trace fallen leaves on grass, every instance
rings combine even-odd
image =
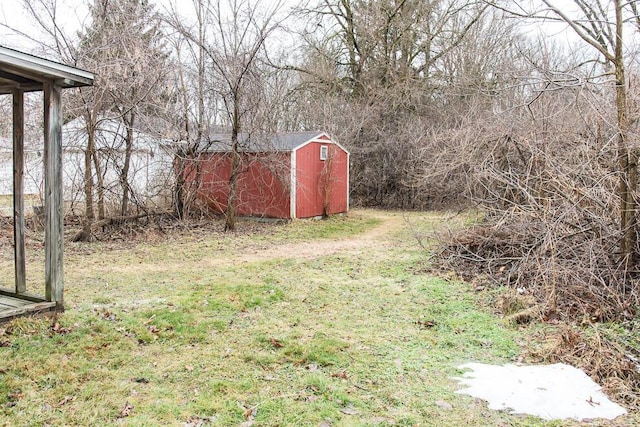
[[[245,419],[247,419],[248,420],[253,418],[254,416],[254,408],[250,407],[248,408],[246,408],[244,415]]]
[[[50,331],[54,334],[58,334],[63,335],[68,333],[71,332],[72,328],[68,328],[61,326],[59,322],[55,322],[52,326]]]
[[[132,411],[134,408],[132,404],[130,404],[127,400],[124,405],[120,411],[118,418],[124,418],[130,416]]]
[[[435,321],[431,320],[423,320],[421,319],[416,322],[418,326],[422,329],[426,329],[431,328],[437,325],[437,324]]]
[[[106,309],[102,311],[101,316],[104,320],[113,321],[117,320],[116,319],[116,315],[112,312]]]
[[[336,378],[347,379],[348,377],[346,370],[341,370],[343,371],[333,373],[331,376]]]
[[[319,397],[315,395],[308,395],[304,397],[304,401],[307,403],[311,403],[314,402],[319,399]]]
[[[243,414],[246,421],[241,424],[241,427],[249,427],[253,426],[255,421],[254,421],[257,411],[257,406],[248,406],[244,404],[240,404],[240,407],[244,410],[244,414]]]
[[[20,390],[15,390],[8,393],[7,396],[8,403],[7,404],[16,402],[24,397],[24,393]]]
[[[270,342],[273,347],[277,349],[277,348],[281,348],[285,346],[284,345],[282,342],[275,338],[270,338]]]
[[[66,396],[58,402],[56,406],[59,407],[61,407],[72,401],[76,400],[76,397],[74,396]]]

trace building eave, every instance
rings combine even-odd
[[[90,72],[36,56],[0,46],[0,94],[7,94],[19,89],[25,92],[42,90],[44,83],[53,83],[63,88],[69,88],[93,85],[95,75]]]

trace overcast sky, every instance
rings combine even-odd
[[[39,33],[33,19],[30,14],[26,12],[23,6],[23,0],[1,0],[0,5],[0,23],[4,25],[17,29],[36,39],[40,39],[45,36]],[[81,27],[88,13],[85,0],[57,0],[58,6],[56,20],[66,33],[71,34]],[[0,28],[0,34],[2,37],[0,44],[10,47],[16,48],[29,49],[30,44],[27,38],[16,35],[6,28]]]
[[[31,37],[38,39],[45,36],[38,32],[37,27],[30,13],[26,12],[23,6],[25,0],[0,0],[0,24],[4,24],[5,28],[0,28],[1,44],[10,47],[28,49],[30,44],[24,37],[17,36],[5,27],[7,26],[18,29],[26,33]],[[89,0],[56,0],[57,6],[56,20],[63,29],[66,34],[72,34],[78,31],[87,20],[88,12],[87,4]],[[152,0],[158,10],[163,11],[177,0]],[[182,1],[178,0],[178,4]]]
[[[44,41],[49,37],[38,31],[38,25],[34,23],[33,18],[25,11],[23,6],[24,0],[0,0],[0,24],[5,24],[4,28],[0,27],[0,44],[8,47],[29,50],[33,47],[34,43],[23,37],[13,34],[6,26],[19,29],[34,39]],[[55,0],[57,4],[57,21],[67,35],[73,34],[79,30],[87,20],[88,10],[86,4],[89,0]],[[542,25],[545,35],[562,44],[575,44],[578,40],[577,36],[564,24],[547,24]],[[179,11],[189,16],[189,8],[184,4],[186,0],[151,0],[159,11],[167,10],[173,4],[183,4],[184,11]],[[523,27],[523,31],[533,34],[540,31],[541,24],[531,24]],[[638,32],[634,31],[631,37],[626,40],[630,42],[632,38],[638,37]],[[297,4],[297,0],[287,0],[286,3]]]

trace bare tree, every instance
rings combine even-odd
[[[157,102],[164,93],[164,88],[159,84],[164,83],[167,56],[162,47],[162,36],[158,29],[159,21],[146,2],[135,0],[121,0],[115,1],[93,0],[89,6],[90,24],[71,36],[63,31],[57,20],[59,6],[57,0],[24,0],[24,7],[37,23],[40,31],[44,32],[49,43],[42,47],[51,57],[52,51],[57,60],[94,71],[97,75],[95,86],[78,90],[67,98],[70,115],[67,120],[80,117],[83,124],[85,137],[83,178],[85,213],[83,232],[76,237],[90,240],[92,224],[95,220],[95,197],[97,196],[98,219],[106,216],[104,177],[110,175],[107,168],[117,167],[121,190],[119,212],[122,216],[128,211],[131,198],[131,160],[135,142],[133,138],[135,127],[140,116],[156,114]],[[122,121],[126,128],[121,158],[108,160],[98,145],[97,135],[103,122],[109,120]]]
[[[502,67],[502,80],[509,76],[507,90],[496,93],[491,110],[481,108],[464,116],[461,125],[446,132],[433,132],[419,158],[424,170],[416,179],[426,178],[430,182],[446,181],[453,175],[469,176],[467,193],[483,210],[485,221],[470,230],[448,236],[444,257],[467,277],[476,279],[484,273],[493,281],[517,287],[538,297],[540,316],[578,315],[597,320],[631,317],[638,299],[637,272],[630,263],[636,255],[623,252],[622,242],[627,230],[621,226],[620,199],[621,176],[628,190],[636,172],[620,162],[620,149],[626,149],[630,158],[636,149],[638,129],[634,101],[638,91],[629,83],[633,77],[633,42],[622,48],[626,75],[627,121],[623,132],[625,147],[620,146],[619,86],[614,65],[586,42],[583,47],[556,45],[545,34],[538,39],[529,37],[512,45],[517,53],[509,67]],[[523,19],[542,18],[564,23],[556,9],[546,7],[535,12],[529,10],[507,15],[509,21],[521,23]],[[601,17],[595,25],[615,24],[614,3],[610,1],[609,18]],[[629,9],[622,8],[624,21],[630,25],[635,21]],[[591,25],[586,16],[574,15],[580,25]],[[603,40],[616,39],[614,26],[610,36],[602,35]],[[433,145],[449,147],[444,150],[433,149]],[[578,14],[582,9],[575,7],[568,9]],[[613,45],[609,44],[609,50],[615,58]]]
[[[198,14],[198,22],[195,33],[174,20],[176,27],[198,51],[198,70],[206,68],[211,72],[208,88],[218,96],[224,111],[224,120],[221,124],[228,126],[231,136],[229,151],[231,158],[231,174],[229,180],[229,193],[225,216],[225,230],[235,230],[236,213],[237,181],[240,173],[241,133],[251,133],[262,126],[255,126],[255,120],[259,115],[263,100],[261,85],[263,70],[260,65],[264,56],[266,39],[280,26],[279,14],[283,5],[279,2],[268,5],[259,1],[202,1],[196,3]],[[200,133],[199,144],[206,142]],[[208,40],[203,34],[208,30]],[[204,78],[204,73],[198,73],[199,77]]]
[[[125,125],[124,154],[118,166],[121,191],[120,216],[128,213],[131,194],[130,173],[131,159],[135,144],[134,133],[140,116],[156,115],[158,102],[166,87],[165,83],[168,69],[167,55],[164,50],[162,36],[159,30],[159,19],[151,7],[144,2],[133,0],[121,0],[117,1],[97,1],[91,9],[92,24],[84,38],[84,42],[90,45],[96,42],[101,48],[100,60],[114,65],[102,82],[109,97],[110,117],[119,119]]]
[[[208,3],[201,0],[192,0],[195,22],[187,25],[186,20],[174,7],[164,16],[171,34],[168,38],[176,58],[176,72],[174,76],[178,97],[175,125],[176,131],[175,139],[177,143],[174,164],[176,171],[176,178],[173,193],[175,213],[181,218],[188,213],[196,194],[197,178],[189,182],[185,181],[186,160],[194,157],[207,133],[214,122],[217,112],[215,96],[208,89],[209,76],[206,66],[206,49],[210,35],[209,27],[210,23],[207,8]],[[199,175],[198,170],[194,174]]]
[[[77,39],[64,32],[57,19],[59,6],[57,0],[23,0],[22,4],[25,10],[37,24],[37,29],[47,37],[38,37],[23,28],[8,26],[11,31],[27,39],[36,44],[36,50],[54,59],[76,66],[83,67],[81,57],[85,52],[78,48]],[[71,98],[69,111],[84,117],[87,129],[87,142],[84,154],[85,173],[84,178],[85,204],[85,220],[83,224],[84,235],[90,236],[90,228],[95,216],[93,198],[94,187],[92,172],[92,163],[95,159],[95,123],[99,112],[102,108],[103,92],[92,87],[79,89]],[[101,69],[95,64],[91,64],[84,62],[84,66],[100,74]],[[75,103],[74,99],[83,100]]]
[[[617,193],[620,200],[620,255],[625,271],[630,271],[636,263],[638,256],[638,208],[637,195],[638,185],[637,170],[639,154],[637,144],[628,138],[631,125],[634,120],[630,116],[627,91],[629,84],[626,71],[625,42],[625,26],[631,25],[633,30],[639,30],[637,8],[634,2],[627,2],[620,0],[605,1],[599,0],[575,0],[562,7],[548,0],[542,0],[544,8],[528,11],[522,9],[509,11],[512,15],[526,18],[554,20],[566,23],[581,40],[594,49],[600,60],[604,61],[602,77],[611,76],[616,98],[617,148],[619,183]],[[493,3],[497,7],[505,8],[499,4]]]
[[[349,92],[355,96],[364,95],[379,87],[385,87],[409,80],[416,82],[433,77],[434,68],[440,60],[464,41],[468,33],[478,22],[488,6],[480,1],[439,0],[430,2],[415,0],[354,1],[344,0],[337,2],[322,0],[314,7],[300,10],[308,17],[312,19],[304,34],[306,40],[319,51],[322,45],[332,48],[334,52],[327,52],[337,60]],[[320,33],[320,40],[314,34]],[[329,45],[325,43],[327,39],[331,41]]]
[[[507,82],[501,80],[501,68],[516,54],[510,47],[515,36],[513,24],[502,22],[497,14],[489,13],[485,3],[452,0],[422,1],[346,1],[317,1],[314,6],[300,10],[308,24],[302,35],[304,39],[303,62],[294,67],[299,71],[301,88],[308,96],[300,96],[301,109],[309,111],[302,126],[326,129],[348,144],[352,154],[351,193],[356,204],[412,208],[424,208],[461,201],[459,187],[439,185],[418,179],[422,172],[417,154],[430,144],[432,134],[460,126],[468,115],[483,114],[497,98],[496,94],[505,89]]]

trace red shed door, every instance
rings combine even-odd
[[[348,154],[340,147],[327,140],[327,143],[317,141],[311,142],[296,150],[295,180],[296,190],[296,218],[306,218],[333,214],[347,211],[348,179]]]

